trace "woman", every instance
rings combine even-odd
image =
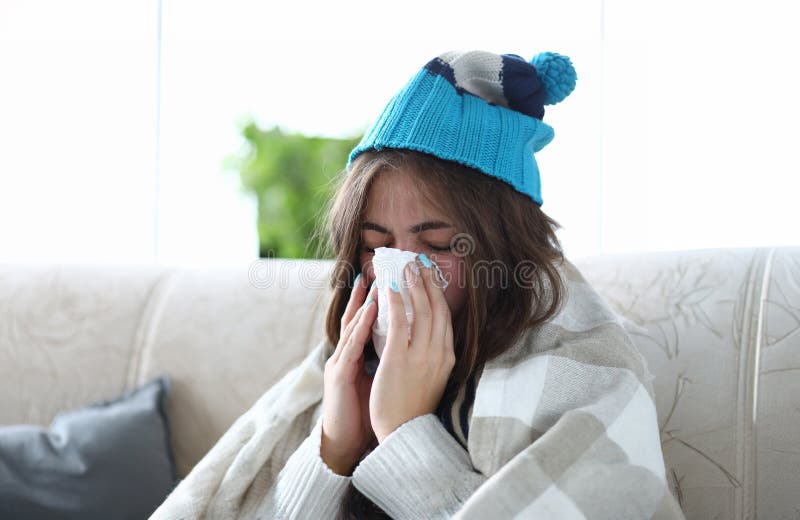
[[[354,257],[360,274],[348,300],[345,288],[336,293],[328,314],[328,336],[338,347],[326,367],[321,457],[336,474],[350,476],[359,460],[376,441],[383,442],[387,431],[425,413],[435,413],[448,433],[466,450],[471,407],[480,366],[513,344],[523,330],[536,326],[554,315],[564,292],[554,263],[564,260],[555,233],[556,225],[531,200],[508,185],[471,168],[414,151],[389,149],[366,152],[356,159],[330,213],[329,226],[333,243],[349,244],[335,252],[344,278]],[[380,389],[364,371],[365,360],[375,354],[369,341],[371,327],[377,315],[374,286],[370,291],[372,303],[365,304],[367,289],[375,278],[371,261],[375,248],[383,246],[418,252],[421,277],[406,273],[415,317],[431,315],[427,324],[416,318],[414,326],[427,332],[408,347],[418,357],[399,358],[400,363],[419,363],[419,370],[395,365],[383,356],[378,370],[400,376]],[[343,502],[345,518],[389,518],[350,483]],[[429,259],[438,265],[448,285],[444,292],[437,283]],[[543,280],[555,289],[553,298],[546,302],[538,296],[544,292]],[[381,410],[394,411],[379,425],[369,418],[383,419]],[[389,301],[402,308],[398,293],[391,292]],[[359,200],[359,194],[361,186],[369,186],[368,195]],[[403,330],[404,312],[397,312],[399,330]],[[417,230],[422,223],[440,223]],[[503,269],[518,264],[523,270]],[[410,343],[406,336],[399,342]]]
[[[545,105],[562,101],[575,87],[575,72],[567,57],[545,52],[528,61],[518,56],[474,51],[445,53],[427,63],[392,99],[354,151],[329,209],[326,230],[336,263],[332,275],[334,294],[328,313],[325,340],[239,419],[158,510],[153,517],[364,518],[509,518],[683,518],[666,484],[650,374],[617,317],[563,254],[554,231],[559,225],[543,213],[539,174],[534,155],[553,138],[553,130],[542,121]],[[392,289],[372,287],[372,251],[382,245],[418,253],[419,276],[406,269],[414,316],[410,334],[399,294]],[[374,376],[365,373],[365,362],[375,354],[368,336],[377,312],[375,298],[378,289],[389,291],[390,334]],[[434,261],[449,283],[443,292],[432,273]]]

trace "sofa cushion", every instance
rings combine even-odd
[[[170,389],[169,379],[162,376],[113,401],[106,401],[57,415],[49,427],[18,425],[0,427],[0,518],[47,518],[51,519],[132,518],[141,519],[150,515],[165,498],[176,482],[175,467],[170,447],[168,422],[165,413],[165,400]]]

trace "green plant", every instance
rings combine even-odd
[[[325,204],[332,195],[334,176],[345,167],[349,153],[359,142],[361,138],[340,139],[308,136],[301,134],[288,134],[275,127],[265,130],[252,121],[248,121],[240,131],[247,144],[245,152],[227,159],[229,168],[238,171],[243,190],[256,196],[258,212],[259,257],[305,258],[318,249],[318,241],[313,232],[320,222]]]

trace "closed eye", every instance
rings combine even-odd
[[[452,249],[451,248],[450,246],[444,247],[440,247],[429,244],[425,244],[425,246],[435,251],[444,252],[448,252]],[[375,253],[375,249],[364,246],[365,251],[370,254],[374,254]]]

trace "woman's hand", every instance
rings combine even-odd
[[[413,311],[411,337],[409,338],[407,320],[401,294],[390,289],[388,293],[389,309],[389,328],[386,345],[375,375],[369,405],[372,425],[379,442],[404,423],[418,416],[435,412],[455,363],[451,314],[442,289],[437,282],[432,268],[419,267],[421,274],[415,274],[410,263],[405,267],[405,278],[408,284]]]
[[[324,372],[323,417],[320,455],[324,462],[336,473],[349,476],[362,455],[376,439],[371,425],[369,410],[369,397],[373,379],[364,372],[364,348],[371,331],[371,327],[377,315],[374,285],[369,292],[370,299],[364,304],[367,282],[361,276],[354,286],[347,306],[341,320],[340,338],[334,352],[326,362]]]

